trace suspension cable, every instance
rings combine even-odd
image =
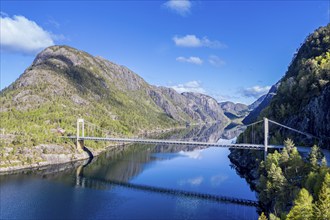
[[[310,138],[315,138],[319,140],[322,139],[306,132],[303,132],[293,128],[287,126],[271,120],[269,118],[268,121],[272,123],[285,128],[290,130],[304,135]]]

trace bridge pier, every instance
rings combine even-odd
[[[269,127],[269,122],[267,118],[263,118],[264,120],[264,160],[266,160],[267,156],[268,147],[268,143]]]
[[[84,137],[84,119],[77,119],[77,128],[76,143],[77,150],[80,152],[83,152],[84,146],[84,140],[80,140],[80,123],[81,125],[82,135],[81,137]]]

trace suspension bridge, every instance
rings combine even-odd
[[[225,144],[221,143],[189,141],[175,140],[148,139],[146,138],[128,138],[108,137],[109,132],[105,131],[105,137],[100,137],[94,136],[94,131],[89,134],[93,134],[85,137],[85,122],[89,128],[100,127],[92,123],[88,122],[83,119],[79,118],[77,122],[76,136],[70,136],[64,137],[75,140],[77,149],[81,152],[84,148],[84,141],[99,141],[110,142],[133,143],[156,144],[183,145],[190,146],[216,147],[240,149],[245,149],[260,150],[264,151],[265,158],[266,158],[268,149],[281,149],[285,147],[282,145],[269,145],[269,123],[276,125],[311,138],[318,138],[310,134],[287,126],[271,120],[267,118],[253,123],[245,126],[252,127],[252,143],[255,136],[254,130],[253,129],[255,125],[263,123],[263,133],[264,139],[263,144],[245,143],[235,143]]]
[[[268,145],[269,135],[269,123],[270,123],[303,135],[309,137],[316,137],[312,135],[265,118],[249,125],[247,127],[251,126],[252,130],[252,141],[253,143],[255,138],[254,127],[259,124],[263,124],[263,132],[264,140],[263,144],[239,143],[233,143],[229,144],[206,142],[175,140],[149,139],[143,138],[130,138],[108,137],[109,131],[103,129],[96,125],[82,119],[77,119],[77,125],[76,136],[71,136],[65,137],[75,140],[78,150],[84,150],[84,141],[98,141],[111,142],[134,143],[157,144],[182,145],[189,146],[220,147],[239,149],[243,149],[264,150],[265,160],[267,155],[267,150],[271,148],[281,149],[285,146],[279,145]],[[179,196],[202,199],[212,201],[230,203],[241,205],[258,207],[258,201],[251,200],[242,198],[238,198],[197,192],[188,191],[179,189],[167,188],[156,186],[152,186],[128,182],[124,182],[116,180],[102,179],[94,177],[85,176],[83,170],[86,165],[79,166],[76,172],[76,186],[81,187],[85,187],[101,189],[105,189],[109,187],[122,187],[151,192],[156,193]],[[93,134],[100,132],[94,132],[96,127],[102,130],[101,137]],[[85,124],[87,124],[87,131],[89,135],[85,137]],[[105,133],[105,137],[103,136],[103,132]]]

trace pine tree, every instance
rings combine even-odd
[[[265,212],[262,212],[258,219],[259,220],[268,220],[264,213]]]
[[[288,139],[284,141],[284,145],[290,155],[292,149],[295,147],[294,143],[289,137]]]
[[[323,157],[321,161],[321,167],[327,167],[327,161],[325,157]]]
[[[288,148],[284,148],[281,153],[280,162],[283,163],[287,162],[289,159],[289,155],[287,149]]]
[[[276,216],[272,213],[270,213],[269,218],[269,220],[280,220],[280,218]]]
[[[324,179],[321,189],[319,193],[319,199],[316,203],[315,210],[315,215],[316,219],[322,220],[326,219],[330,219],[330,173],[327,173]]]
[[[287,219],[290,220],[312,220],[314,219],[312,202],[313,200],[312,196],[309,193],[304,187],[299,193],[298,196],[294,202],[294,205],[287,216]]]
[[[316,170],[317,169],[318,161],[319,148],[315,145],[311,148],[311,151],[310,151],[308,159],[311,165],[313,170]]]

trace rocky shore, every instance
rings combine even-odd
[[[79,152],[76,148],[74,144],[66,144],[62,145],[54,144],[41,144],[33,147],[4,147],[1,152],[3,160],[0,160],[0,175],[2,175],[34,169],[43,169],[46,167],[58,165],[80,161],[89,159],[91,157],[87,151]],[[105,147],[101,147],[97,149],[92,148],[88,147],[88,143],[85,143],[87,150],[91,153],[93,157],[98,156],[101,152],[112,150],[124,145],[126,145],[129,143],[111,143]],[[142,133],[137,135],[137,137],[149,137],[153,135],[170,132],[174,130],[182,129],[185,127],[173,127],[175,128],[162,129],[164,130],[157,129],[155,130],[142,132]]]

